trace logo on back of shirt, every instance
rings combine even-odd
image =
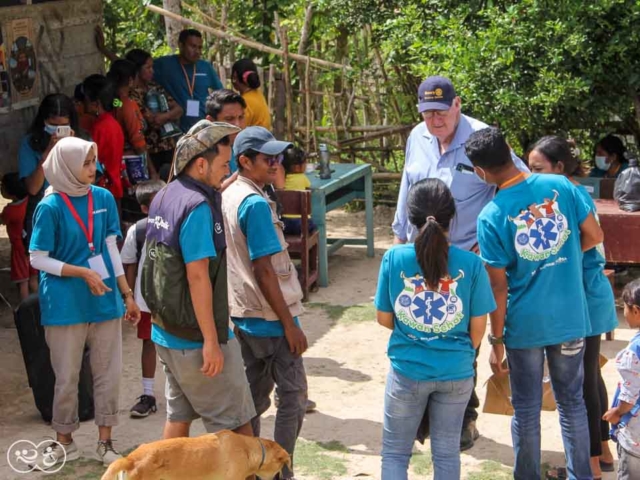
[[[520,257],[530,261],[542,261],[553,255],[557,254],[569,237],[571,232],[568,228],[567,220],[560,210],[557,201],[559,194],[555,189],[553,199],[545,198],[542,204],[532,204],[525,209],[520,210],[519,216],[507,218],[516,225],[515,240],[515,246]]]
[[[436,291],[429,289],[423,277],[418,274],[412,277],[407,277],[401,272],[405,287],[396,300],[395,305],[395,313],[398,320],[410,327],[422,332],[435,333],[444,333],[452,329],[459,324],[464,316],[462,303],[457,293],[458,281],[464,277],[464,272],[459,269],[459,274],[454,279],[449,275],[440,280]]]

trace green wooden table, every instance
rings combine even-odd
[[[367,257],[374,257],[373,197],[372,184],[372,170],[370,165],[348,164],[340,164],[332,163],[330,167],[333,171],[331,179],[321,180],[317,172],[307,174],[311,182],[312,200],[312,218],[319,231],[319,286],[324,287],[328,286],[329,281],[328,266],[328,256],[345,245],[367,245]],[[366,238],[335,238],[327,239],[326,220],[326,213],[342,206],[355,199],[364,199],[366,212]]]

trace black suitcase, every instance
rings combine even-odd
[[[14,314],[14,318],[25,363],[30,388],[32,389],[36,405],[44,421],[51,423],[55,382],[55,378],[50,359],[50,352],[45,339],[45,333],[40,321],[40,306],[37,294],[32,294],[19,305]],[[94,418],[93,380],[90,365],[88,348],[85,348],[80,375],[78,389],[79,406],[78,408],[79,420],[84,421]]]

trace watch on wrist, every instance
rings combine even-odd
[[[490,345],[504,345],[504,337],[497,337],[490,333],[488,335],[488,340]]]
[[[125,300],[129,297],[133,298],[133,292],[130,288],[129,290],[121,295],[123,300]]]

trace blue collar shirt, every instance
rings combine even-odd
[[[405,156],[405,163],[394,221],[392,227],[395,236],[406,242],[414,242],[418,232],[408,219],[406,202],[410,188],[417,182],[426,178],[438,178],[445,182],[454,196],[456,207],[456,215],[452,221],[449,231],[450,244],[468,251],[477,243],[477,219],[480,212],[495,196],[496,187],[482,181],[473,171],[458,166],[463,165],[473,167],[465,153],[464,144],[473,132],[489,127],[484,123],[462,114],[452,142],[445,153],[441,154],[438,139],[429,133],[425,121],[418,124],[412,131],[407,141]],[[512,158],[516,166],[522,171],[529,172],[525,164],[512,152]]]

